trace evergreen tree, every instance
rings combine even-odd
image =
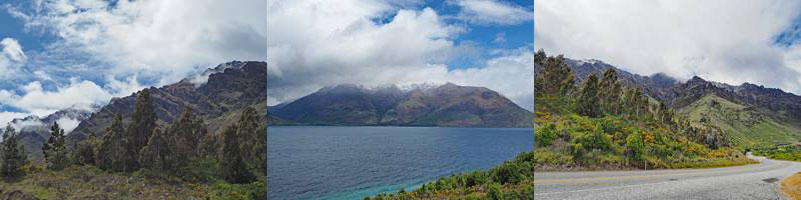
[[[140,155],[139,161],[142,166],[157,172],[169,172],[173,173],[176,172],[174,164],[171,159],[172,150],[172,146],[165,135],[165,132],[161,131],[156,127],[147,145],[141,150]]]
[[[176,151],[176,159],[175,161],[178,166],[186,166],[192,160],[200,156],[201,151],[200,146],[203,138],[205,138],[207,130],[205,126],[205,122],[200,118],[195,116],[191,108],[185,107],[182,115],[180,119],[173,122],[169,129],[169,134],[171,137],[171,143]]]
[[[16,131],[8,124],[3,134],[2,150],[2,165],[0,165],[0,173],[5,177],[14,177],[22,174],[21,167],[27,163],[27,155],[23,147],[19,142]]]
[[[602,92],[599,93],[600,97],[600,101],[604,112],[615,114],[619,114],[620,101],[619,97],[621,94],[621,84],[618,79],[617,72],[612,68],[608,68],[605,72],[599,86]]]
[[[595,74],[591,75],[585,80],[580,92],[580,95],[577,101],[578,107],[578,113],[587,116],[591,117],[595,117],[599,116],[599,105],[598,84],[598,80]]]
[[[541,50],[535,56],[535,61],[535,66],[540,66],[534,70],[538,70],[537,74],[535,77],[535,97],[565,97],[573,90],[575,82],[573,73],[570,67],[564,62],[564,58],[562,55],[555,57],[549,57],[545,58],[545,53]]]
[[[249,167],[252,171],[260,173],[266,173],[266,127],[260,126],[259,123],[261,119],[256,110],[251,107],[247,107],[243,111],[238,123],[238,135],[242,138],[241,142],[243,151]]]
[[[243,160],[243,153],[240,149],[239,138],[237,135],[237,125],[230,125],[223,132],[224,143],[222,159],[220,164],[222,176],[227,182],[234,183],[248,183],[256,179],[247,168],[247,164]]]
[[[75,150],[75,157],[76,163],[83,165],[88,164],[92,165],[96,164],[95,159],[95,149],[99,142],[95,133],[91,132],[89,138],[84,141],[80,142],[77,146]]]
[[[153,108],[152,101],[149,89],[145,89],[138,94],[136,101],[131,123],[127,128],[128,134],[126,138],[131,145],[131,149],[128,150],[133,153],[134,157],[133,162],[130,167],[134,169],[138,169],[138,158],[139,152],[147,143],[152,134],[153,131],[156,126],[156,114]]]
[[[98,162],[99,167],[107,170],[118,171],[124,171],[129,172],[137,169],[135,165],[136,164],[135,155],[132,151],[133,145],[125,135],[125,130],[123,127],[121,114],[117,113],[110,127],[107,128],[104,138],[98,150],[96,162]]]
[[[65,168],[69,165],[68,152],[67,147],[65,143],[65,135],[64,131],[57,122],[54,122],[50,130],[50,136],[47,142],[43,145],[42,150],[44,155],[46,167],[52,170],[60,170]]]

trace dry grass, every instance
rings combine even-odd
[[[780,191],[790,198],[798,200],[801,200],[801,173],[797,173],[787,178],[786,178],[781,181],[781,189]]]

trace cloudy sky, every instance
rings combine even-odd
[[[464,0],[428,1],[408,0],[404,1],[376,0],[267,0],[268,102],[272,105],[301,97],[326,86],[349,83],[372,87],[393,84],[404,86],[412,84],[450,82],[461,85],[482,86],[498,91],[526,109],[533,110],[533,49],[534,9],[532,0]]]
[[[77,105],[106,104],[112,97],[125,96],[145,87],[169,84],[218,64],[235,60],[266,60],[266,23],[265,10],[267,6],[265,0],[171,0],[167,1],[147,0],[136,1],[118,0],[5,0],[0,3],[0,75],[0,124],[5,125],[10,119],[32,115],[44,116],[58,110]]]
[[[659,0],[637,1],[609,0],[536,0],[534,4],[535,24],[535,49],[543,49],[549,54],[563,54],[567,57],[578,59],[598,59],[636,73],[646,75],[661,72],[685,81],[695,74],[705,79],[737,85],[746,82],[778,88],[801,95],[801,45],[801,0],[709,0],[705,1],[685,0]]]

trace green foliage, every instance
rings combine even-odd
[[[19,139],[17,134],[15,130],[9,124],[3,133],[2,149],[0,149],[2,152],[2,163],[0,166],[0,173],[5,177],[14,177],[22,175],[21,167],[28,163],[27,156],[21,143],[19,143]]]
[[[54,122],[50,130],[50,136],[47,141],[42,147],[42,151],[44,155],[45,163],[48,169],[55,170],[57,171],[63,169],[69,165],[68,152],[65,142],[65,134],[63,129],[61,129],[58,123]]]
[[[74,151],[74,159],[77,164],[84,165],[88,164],[92,165],[96,164],[95,159],[96,158],[95,151],[96,147],[98,146],[100,142],[94,133],[91,133],[89,137],[85,140],[79,143],[77,147]]]
[[[191,161],[201,156],[200,145],[202,139],[206,137],[207,133],[207,129],[203,120],[195,116],[191,108],[185,107],[182,115],[179,120],[175,120],[168,130],[167,136],[164,138],[169,142],[163,143],[174,150],[172,157],[175,166],[185,166]]]
[[[612,114],[618,114],[620,111],[620,97],[622,89],[621,83],[618,79],[617,72],[613,68],[609,68],[604,72],[603,77],[599,84],[600,91],[599,96],[600,103],[604,112]]]
[[[223,156],[220,163],[222,175],[225,180],[231,183],[247,183],[253,181],[255,177],[247,168],[246,164],[243,160],[243,152],[241,151],[239,143],[240,139],[237,134],[237,126],[232,125],[225,128],[223,132],[224,141],[223,152]]]
[[[137,96],[134,111],[131,117],[131,122],[126,130],[128,134],[123,137],[130,146],[128,150],[134,156],[130,159],[126,159],[131,162],[126,163],[131,171],[139,168],[138,160],[140,151],[147,143],[157,125],[156,122],[157,119],[155,111],[153,109],[152,101],[149,89],[143,89]]]
[[[601,113],[600,114],[599,93],[599,89],[598,78],[594,75],[590,75],[584,82],[580,92],[580,95],[577,100],[577,112],[582,115],[593,117],[598,117]]]
[[[542,126],[535,127],[534,137],[535,139],[535,145],[540,147],[543,146],[549,146],[553,140],[557,138],[559,136],[558,135],[555,124],[550,123]]]
[[[134,147],[130,140],[126,137],[125,130],[122,123],[122,116],[118,113],[113,120],[111,126],[107,128],[103,140],[98,148],[96,161],[99,167],[106,170],[131,172],[136,170],[136,157],[133,151]]]
[[[565,96],[573,90],[575,82],[573,73],[569,66],[563,61],[565,60],[563,56],[551,57],[546,57],[544,51],[540,50],[535,56],[535,71],[539,69],[539,73],[535,77],[535,97],[544,97]]]
[[[645,152],[645,148],[642,139],[641,135],[638,133],[634,133],[636,134],[630,134],[626,139],[626,146],[628,149],[630,159],[631,158],[635,160],[643,160],[644,158]]]
[[[246,107],[242,113],[238,123],[237,135],[241,138],[241,150],[244,154],[244,158],[250,170],[255,173],[266,174],[266,130],[266,126],[260,126],[261,118],[257,113],[256,110],[251,107]]]
[[[156,128],[150,138],[148,144],[140,151],[139,162],[141,166],[150,170],[161,173],[173,173],[177,172],[177,166],[174,160],[177,155],[173,154],[174,145],[171,145],[167,138],[166,133]]]

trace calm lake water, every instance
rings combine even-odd
[[[533,150],[533,129],[507,128],[452,128],[430,127],[268,127],[268,200],[289,199],[361,199],[365,196],[397,191],[401,189],[412,190],[429,181],[452,174],[490,168],[512,158],[520,152]]]

